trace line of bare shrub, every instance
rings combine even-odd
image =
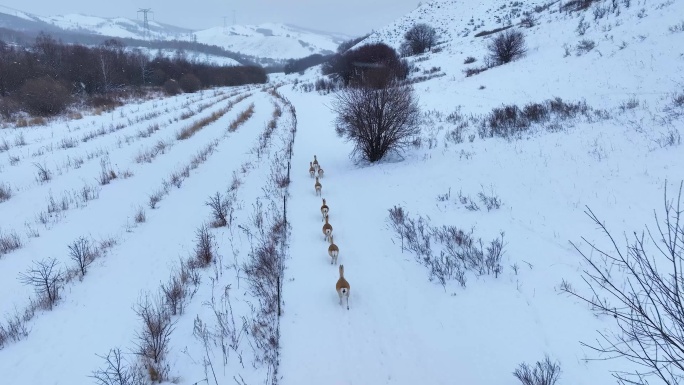
[[[229,124],[228,131],[232,132],[236,131],[238,127],[239,127],[243,124],[249,119],[251,118],[254,112],[254,104],[250,104],[248,108],[238,115],[238,117]]]
[[[162,183],[162,187],[158,190],[149,196],[149,200],[148,204],[151,209],[156,209],[157,205],[170,191],[172,186],[181,187],[184,180],[190,176],[190,171],[198,168],[200,164],[204,163],[208,158],[216,149],[220,142],[220,139],[215,139],[197,153],[190,161],[187,165],[174,172],[166,179]],[[252,116],[254,107],[252,104],[238,116],[239,123],[236,124],[235,129]]]
[[[473,235],[473,231],[466,232],[454,226],[446,225],[439,227],[431,226],[430,220],[419,215],[416,219],[410,217],[407,211],[400,206],[395,206],[389,210],[389,224],[401,241],[402,251],[407,250],[413,253],[417,261],[428,269],[430,281],[437,280],[444,288],[448,280],[454,280],[464,287],[466,286],[466,272],[471,271],[478,275],[493,275],[497,278],[503,269],[502,262],[504,243],[504,233],[492,240],[486,248],[481,238],[477,238]],[[434,245],[439,245],[439,250],[433,250]]]
[[[212,123],[216,121],[223,116],[233,108],[235,104],[236,104],[250,96],[249,94],[245,94],[231,102],[226,106],[208,116],[203,118],[180,130],[177,135],[177,140],[184,140],[189,138],[203,128]]]
[[[27,337],[29,333],[28,322],[34,318],[37,310],[51,310],[60,300],[63,287],[77,277],[82,280],[86,273],[89,266],[97,259],[106,255],[109,249],[116,245],[116,240],[112,238],[106,238],[98,243],[88,238],[80,237],[68,246],[69,258],[75,264],[70,266],[60,266],[56,258],[43,259],[35,262],[24,272],[20,273],[18,279],[24,284],[34,288],[36,298],[29,298],[29,303],[22,309],[15,309],[14,313],[6,315],[4,322],[0,322],[0,349],[4,348],[11,342],[16,342]]]
[[[590,119],[594,117],[605,117],[606,112],[601,110],[594,110],[583,101],[579,102],[566,102],[557,97],[540,103],[530,103],[521,108],[516,105],[506,105],[495,108],[483,118],[478,131],[480,138],[489,138],[493,137],[510,138],[527,131],[534,125],[548,123],[547,130],[558,130],[558,122],[583,117]]]

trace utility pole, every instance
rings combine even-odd
[[[148,13],[152,13],[152,12],[151,8],[140,8],[138,11],[138,15],[143,12],[143,26],[145,37],[145,38],[149,40],[150,35],[150,31],[148,17]]]

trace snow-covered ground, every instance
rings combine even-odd
[[[273,77],[297,113],[287,214],[290,224],[283,296],[278,381],[283,384],[494,384],[517,383],[512,373],[521,362],[535,363],[547,354],[562,365],[559,385],[612,383],[611,370],[632,371],[637,367],[625,360],[588,360],[598,355],[579,343],[596,341],[598,330],[615,330],[614,320],[595,316],[587,306],[559,290],[563,279],[582,291],[582,258],[569,242],[588,252],[582,237],[604,248],[610,247],[583,211],[589,206],[625,246],[621,234],[655,226],[652,210],[662,208],[665,185],[672,194],[684,178],[684,160],[680,138],[684,131],[682,109],[671,111],[673,95],[684,93],[684,47],[681,33],[669,28],[683,22],[684,2],[638,2],[594,22],[591,9],[583,14],[590,27],[582,37],[575,32],[581,15],[558,12],[558,4],[536,14],[537,26],[525,30],[529,53],[518,61],[465,78],[463,69],[482,64],[488,40],[462,31],[472,16],[479,30],[495,29],[510,10],[502,1],[484,8],[467,1],[427,2],[405,18],[371,36],[397,46],[408,20],[457,20],[452,25],[442,24],[441,51],[410,59],[418,69],[414,77],[432,71],[440,76],[414,84],[423,114],[423,141],[396,159],[369,166],[348,158],[352,147],[334,134],[333,96],[302,92],[302,84],[317,79],[314,69],[302,76]],[[143,292],[156,293],[195,247],[195,230],[212,218],[205,201],[216,192],[235,196],[234,225],[213,230],[219,256],[211,267],[200,271],[201,282],[175,322],[168,361],[171,376],[180,384],[262,383],[272,375],[260,358],[250,318],[259,301],[251,295],[243,268],[254,245],[250,236],[258,207],[271,208],[273,166],[286,167],[283,155],[293,120],[284,101],[260,88],[246,87],[142,102],[96,116],[39,127],[0,130],[0,149],[5,141],[9,148],[0,155],[0,182],[13,187],[13,197],[0,204],[0,231],[17,233],[24,247],[0,256],[0,315],[11,315],[27,306],[32,290],[16,279],[39,259],[55,258],[61,266],[71,266],[67,246],[79,237],[117,240],[81,280],[69,281],[53,310],[39,310],[27,324],[29,335],[0,349],[0,376],[18,384],[68,384],[93,382],[87,376],[105,364],[99,356],[118,346],[132,362],[141,323],[134,310]],[[466,288],[451,280],[443,286],[429,280],[429,274],[390,229],[388,209],[401,205],[411,216],[429,218],[431,226],[453,225],[487,242],[504,232],[503,270],[499,277],[466,273]],[[504,104],[540,102],[557,97],[569,102],[582,100],[601,113],[558,122],[553,131],[539,126],[512,140],[479,137],[476,123],[469,123],[459,144],[448,135],[457,125],[446,116],[455,111],[474,120]],[[315,154],[325,170],[321,192],[330,207],[330,222],[351,289],[350,311],[339,305],[336,290],[337,266],[331,266],[321,228],[320,204],[307,169]],[[207,145],[215,149],[151,210],[148,198]],[[58,203],[88,185],[99,191],[99,198],[75,203],[46,217],[51,194]],[[472,211],[459,201],[459,194],[476,200],[479,192],[500,197],[500,209]],[[177,140],[177,132],[202,118],[221,111],[234,102],[224,115],[186,140]],[[283,110],[273,137],[264,151],[255,151],[277,108]],[[255,114],[233,132],[226,129],[252,103]],[[122,176],[101,187],[97,180],[104,166]],[[595,41],[595,49],[577,56],[576,45],[582,38]],[[135,160],[162,142],[166,146],[148,163]],[[50,182],[36,181],[38,164],[53,173]],[[226,328],[235,332],[236,343],[218,338]],[[144,224],[133,221],[140,205],[147,214]],[[468,55],[478,59],[471,65],[462,64]]]

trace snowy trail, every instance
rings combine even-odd
[[[444,299],[437,288],[425,288],[438,294],[428,300],[422,296],[423,291],[412,289],[426,286],[424,275],[414,269],[406,270],[403,266],[404,257],[394,255],[396,250],[383,249],[387,242],[375,242],[366,235],[384,228],[386,198],[371,192],[378,191],[377,180],[369,179],[367,173],[349,166],[348,146],[340,146],[333,130],[323,126],[318,109],[323,107],[312,95],[301,95],[296,102],[299,122],[298,135],[294,150],[290,208],[292,213],[291,259],[288,263],[287,279],[294,279],[284,286],[286,313],[282,320],[282,365],[283,384],[323,383],[344,384],[390,383],[400,378],[407,383],[424,381],[426,372],[438,373],[437,369],[449,363],[449,354],[424,355],[425,351],[446,353],[447,348],[439,334],[425,334],[424,330],[442,329],[441,313],[449,308],[440,305]],[[314,195],[313,182],[307,174],[308,164],[315,153],[326,173],[321,182],[323,195],[330,207],[330,218],[336,243],[340,249],[339,263],[345,265],[345,275],[351,286],[350,311],[339,305],[335,285],[338,277],[337,266],[331,266],[323,236],[320,211],[321,199]],[[444,377],[432,383],[448,383],[450,375]]]

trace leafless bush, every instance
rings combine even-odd
[[[38,163],[34,163],[34,165],[37,169],[37,173],[36,180],[40,183],[45,183],[51,180],[52,178],[52,174],[51,172],[44,164],[42,165]]]
[[[470,56],[468,57],[464,60],[464,64],[470,64],[475,62],[477,58]]]
[[[134,218],[135,223],[144,223],[146,220],[146,214],[144,209],[142,206],[138,206],[135,213]]]
[[[536,362],[535,366],[531,367],[526,363],[522,363],[513,373],[516,378],[524,385],[555,385],[561,373],[560,364],[557,362],[552,362],[548,356],[545,356],[545,360]]]
[[[64,110],[70,101],[70,95],[68,90],[59,82],[47,76],[38,78],[26,80],[19,93],[21,96],[21,102],[23,106],[29,113],[41,116],[47,116],[59,114]]]
[[[110,350],[106,356],[97,356],[106,361],[106,368],[93,371],[89,377],[93,378],[98,385],[147,385],[148,382],[141,370],[136,364],[131,365],[118,347]]]
[[[162,199],[165,193],[164,190],[158,190],[158,191],[154,193],[149,196],[148,206],[152,209],[156,209],[157,205]]]
[[[410,86],[401,86],[397,84],[391,84],[383,88],[375,89],[368,87],[348,88],[338,93],[332,108],[338,115],[336,119],[336,130],[339,135],[354,143],[354,149],[353,154],[359,154],[364,161],[377,162],[390,152],[400,151],[411,144],[413,138],[420,133],[419,121],[420,113],[413,90]]]
[[[484,204],[488,211],[490,211],[493,209],[499,209],[501,205],[501,200],[492,190],[489,196],[484,191],[478,192],[478,197],[483,204]]]
[[[585,102],[566,102],[559,98],[554,98],[541,103],[530,103],[522,109],[516,105],[506,105],[502,107],[494,108],[491,113],[485,116],[478,131],[481,138],[492,137],[500,137],[509,139],[526,131],[534,124],[538,124],[547,122],[554,118],[558,121],[561,120],[567,120],[575,118],[579,115],[588,116],[592,109],[587,106]]]
[[[468,210],[471,211],[479,211],[480,209],[479,205],[468,195],[464,195],[461,190],[459,190],[458,195],[459,202]]]
[[[166,285],[162,284],[160,288],[163,294],[165,303],[169,312],[173,315],[183,314],[188,291],[185,282],[180,275],[172,274],[172,275],[169,281]]]
[[[430,280],[436,279],[444,287],[448,280],[455,280],[464,288],[466,284],[465,272],[469,270],[479,275],[493,275],[497,277],[502,272],[503,242],[504,233],[501,233],[500,238],[495,238],[484,251],[482,239],[475,239],[472,235],[472,231],[468,233],[453,226],[432,227],[427,219],[420,216],[416,219],[409,217],[402,207],[396,206],[389,210],[389,223],[401,240],[401,248],[413,252],[417,261],[427,267],[430,275]],[[433,245],[439,249],[438,254],[433,251]]]
[[[88,266],[94,261],[95,257],[95,251],[92,247],[92,242],[84,237],[80,237],[70,245],[68,246],[70,259],[77,263],[77,267],[81,275],[81,278],[85,276]]]
[[[596,43],[592,40],[587,39],[583,39],[577,44],[576,49],[576,55],[579,56],[588,52],[594,49],[596,45]]]
[[[600,333],[600,340],[591,345],[584,345],[609,358],[624,358],[639,365],[644,369],[631,372],[613,372],[619,383],[649,383],[648,379],[654,377],[666,384],[679,385],[684,375],[684,304],[680,299],[684,294],[684,287],[680,284],[684,278],[681,266],[684,261],[684,222],[682,202],[682,190],[684,182],[680,183],[676,201],[668,198],[666,181],[664,196],[664,217],[654,214],[658,231],[653,231],[648,227],[639,235],[636,231],[624,252],[608,228],[590,208],[584,211],[607,239],[612,249],[603,249],[583,237],[583,241],[589,246],[591,253],[584,252],[576,244],[572,244],[586,262],[583,277],[589,291],[585,294],[577,290],[564,290],[569,294],[586,302],[597,313],[614,318],[619,330],[609,333]]]
[[[489,59],[494,66],[506,64],[523,56],[527,50],[523,33],[517,30],[508,30],[496,36],[488,46],[490,52]]]
[[[80,198],[83,202],[87,202],[96,199],[100,198],[99,197],[100,188],[96,186],[89,185],[85,184],[81,189],[81,190],[76,192],[76,193]]]
[[[211,223],[212,227],[221,227],[226,226],[229,222],[229,217],[232,224],[232,214],[233,210],[232,203],[230,199],[222,196],[219,191],[213,196],[209,197],[209,200],[204,204],[211,208],[214,221]]]
[[[684,21],[681,21],[681,22],[670,27],[669,26],[669,31],[672,33],[684,32]]]
[[[22,242],[20,237],[14,232],[4,233],[0,230],[0,256],[7,254],[22,247]]]
[[[401,51],[408,54],[407,56],[421,54],[431,49],[437,42],[437,33],[435,29],[427,24],[422,23],[415,25],[406,32],[404,36],[405,42],[405,48]]]
[[[676,127],[669,127],[667,133],[662,134],[660,138],[656,139],[656,143],[662,148],[672,146],[677,146],[681,144],[681,135],[679,131]]]
[[[206,267],[215,259],[215,243],[214,236],[206,225],[202,225],[196,232],[195,258],[201,267]]]
[[[4,152],[9,150],[10,146],[10,144],[3,138],[1,142],[0,143],[0,152]]]
[[[61,268],[57,266],[57,260],[53,258],[48,260],[42,260],[34,263],[34,266],[29,269],[25,272],[19,274],[19,279],[23,284],[33,286],[40,299],[48,309],[52,308],[59,298],[59,292],[61,288],[63,276],[63,272]]]
[[[110,183],[110,181],[117,178],[117,174],[111,167],[110,162],[108,156],[100,160],[101,169],[100,174],[98,178],[99,185],[106,185]]]
[[[462,72],[464,72],[466,77],[470,77],[471,76],[476,75],[487,70],[489,68],[485,66],[482,67],[477,67],[467,68]]]
[[[187,73],[180,78],[178,82],[182,90],[186,93],[193,93],[201,89],[201,82],[199,78],[193,74]]]
[[[164,302],[161,298],[150,299],[150,295],[146,295],[138,301],[135,309],[136,313],[143,323],[142,329],[137,332],[137,354],[143,358],[149,375],[152,382],[161,382],[168,379],[169,366],[165,362],[169,347],[170,337],[174,329],[174,324]]]
[[[534,27],[537,23],[537,19],[531,14],[529,14],[525,16],[520,20],[520,26],[525,28],[529,28]]]
[[[0,183],[0,203],[9,200],[12,196],[12,190],[9,184],[4,183]]]

